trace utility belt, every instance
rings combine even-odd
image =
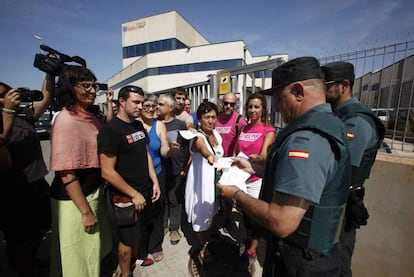
[[[274,254],[272,255],[278,258],[279,257],[286,258],[290,256],[300,256],[309,261],[315,260],[325,256],[325,255],[307,248],[299,247],[286,242],[282,239],[277,239],[273,241],[272,241],[270,245],[270,251]]]

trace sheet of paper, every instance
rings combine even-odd
[[[189,130],[180,130],[179,132],[182,137],[187,140],[190,140],[197,136],[197,133],[195,133]]]
[[[235,185],[245,192],[247,192],[246,184],[245,182],[250,176],[250,174],[242,170],[235,166],[230,167],[223,170],[223,173],[219,181],[220,184],[225,185]]]
[[[167,140],[169,143],[173,142],[177,142],[178,132],[178,130],[174,130],[170,131],[167,131]]]
[[[220,157],[217,162],[216,161],[213,165],[213,167],[218,168],[229,168],[233,162],[232,158],[230,157]]]
[[[241,152],[239,152],[237,156],[237,157],[242,158],[248,160],[249,158],[245,153]]]

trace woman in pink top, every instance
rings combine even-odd
[[[55,177],[51,185],[52,227],[52,248],[50,272],[50,276],[81,276],[98,277],[102,275],[100,271],[102,258],[111,250],[111,238],[109,221],[103,192],[101,174],[97,146],[97,135],[101,127],[100,116],[93,108],[97,90],[96,77],[89,69],[81,66],[68,65],[62,70],[59,80],[59,92],[57,96],[63,108],[56,116],[53,123],[51,135],[51,170],[55,172]]]
[[[265,96],[259,93],[256,93],[249,96],[246,102],[246,117],[249,123],[245,126],[242,129],[235,147],[235,154],[243,153],[248,157],[250,162],[264,165],[271,147],[275,140],[276,136],[276,129],[270,124],[267,109],[267,102]],[[256,258],[256,250],[258,243],[257,231],[256,233],[250,219],[245,215],[246,228],[247,230],[247,242],[251,244],[248,245],[247,254],[251,263],[253,263]],[[258,198],[263,180],[257,176],[253,175],[246,181],[247,193],[253,197]]]

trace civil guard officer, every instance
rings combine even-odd
[[[340,266],[338,243],[347,199],[350,177],[350,158],[343,123],[333,114],[330,105],[325,102],[325,86],[319,62],[314,57],[300,57],[279,66],[272,73],[272,89],[264,92],[272,94],[276,110],[280,112],[287,126],[280,131],[272,148],[266,166],[260,199],[254,199],[235,186],[227,184],[216,184],[224,198],[229,199],[267,230],[266,240],[267,246],[265,261],[263,268],[263,276],[339,276]],[[253,168],[246,165],[247,161],[238,160],[239,167],[249,172],[254,172]]]
[[[349,141],[352,169],[352,175],[344,225],[344,229],[340,237],[341,247],[341,257],[342,263],[341,276],[352,276],[351,265],[351,260],[355,244],[356,234],[356,230],[362,225],[366,225],[369,216],[366,208],[363,202],[365,191],[364,182],[369,176],[379,148],[384,137],[385,131],[384,126],[378,117],[367,107],[359,102],[356,98],[352,97],[352,89],[355,77],[354,71],[354,67],[351,63],[339,61],[327,64],[321,67],[325,75],[325,80],[327,88],[326,97],[327,102],[331,104],[335,114],[344,121],[347,137]]]

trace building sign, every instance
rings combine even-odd
[[[143,22],[138,22],[134,24],[128,25],[122,27],[124,33],[125,32],[134,31],[145,28],[146,23],[145,21]]]
[[[229,72],[224,72],[219,75],[219,94],[222,95],[227,93],[230,92],[231,85],[231,81],[230,74]]]

